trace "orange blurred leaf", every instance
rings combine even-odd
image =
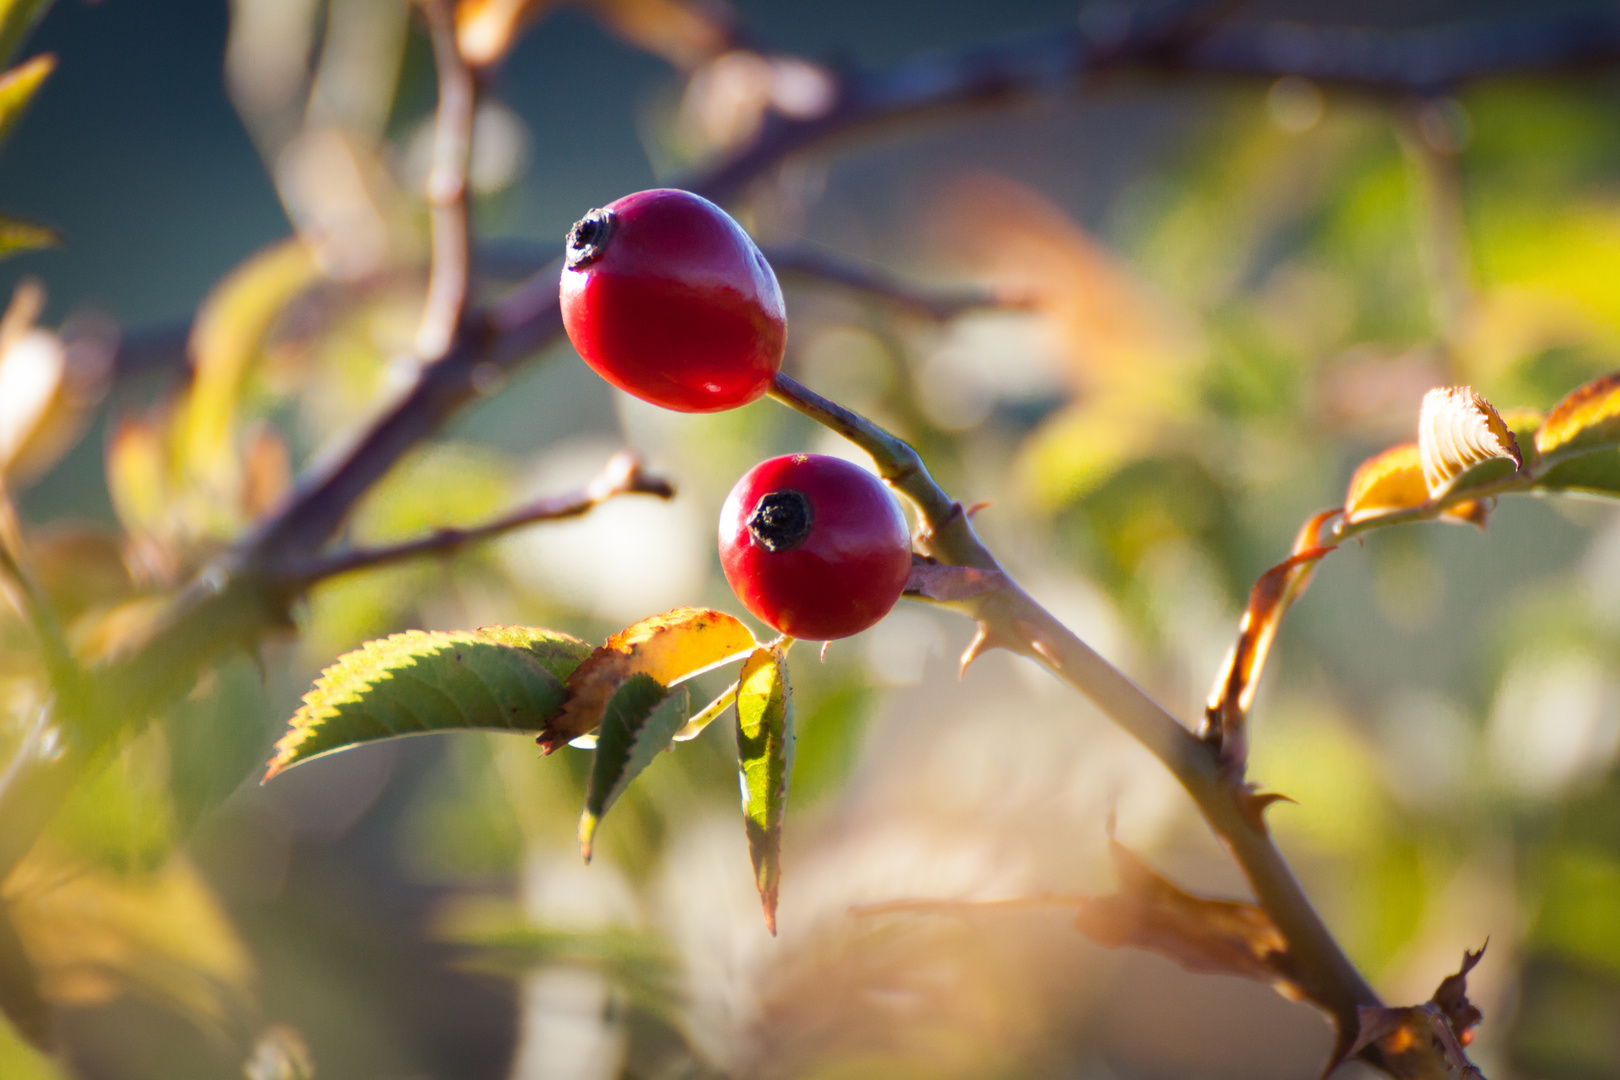
[[[455,17],[458,48],[466,62],[475,67],[485,67],[498,62],[506,56],[524,30],[555,4],[555,0],[460,0],[455,9]]]
[[[1336,546],[1319,546],[1317,536],[1322,525],[1339,511],[1330,509],[1313,516],[1299,531],[1292,556],[1262,574],[1253,586],[1239,628],[1239,633],[1215,682],[1206,708],[1204,736],[1219,740],[1222,762],[1229,768],[1241,768],[1247,757],[1246,720],[1271,646],[1284,614],[1308,585],[1317,563]]]
[[[1418,446],[1425,482],[1431,498],[1438,498],[1453,490],[1466,474],[1469,484],[1486,482],[1506,475],[1523,467],[1523,458],[1514,436],[1493,406],[1469,386],[1436,388],[1425,394],[1420,411]]]
[[[548,752],[598,728],[610,697],[633,674],[645,674],[667,687],[680,680],[735,658],[757,645],[749,629],[734,617],[715,610],[685,607],[643,620],[612,636],[570,674],[566,685],[568,696],[560,714],[549,722],[539,741]]]
[[[1620,373],[1613,373],[1588,383],[1569,394],[1551,411],[1535,434],[1535,450],[1540,457],[1565,456],[1598,449],[1620,443]]]
[[[1395,446],[1368,459],[1359,466],[1350,481],[1344,509],[1346,522],[1351,524],[1389,512],[1414,508],[1428,501],[1428,489],[1424,476],[1418,443],[1413,442]]]
[[[1110,837],[1110,851],[1120,883],[1114,895],[1082,899],[1076,918],[1076,927],[1090,939],[1108,948],[1127,946],[1156,952],[1175,961],[1189,971],[1240,976],[1269,984],[1288,997],[1297,999],[1302,993],[1293,979],[1286,942],[1268,914],[1251,903],[1206,899],[1183,891],[1156,873],[1137,855]]]
[[[690,69],[729,48],[733,35],[733,20],[728,8],[712,0],[575,0],[617,36],[640,49],[659,56],[678,68]]]

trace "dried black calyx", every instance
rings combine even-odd
[[[610,209],[594,209],[572,226],[568,234],[565,264],[568,269],[579,269],[597,260],[604,253],[616,223],[616,215]]]
[[[789,489],[767,493],[761,497],[748,518],[748,528],[755,541],[769,552],[787,551],[799,546],[811,533],[813,522],[813,509],[809,498],[800,491]]]

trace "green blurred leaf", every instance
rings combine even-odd
[[[794,746],[793,709],[785,656],[778,648],[757,648],[745,663],[739,681],[737,708],[737,735],[743,811],[753,867],[767,927],[774,936],[780,878],[780,842],[792,770]]]
[[[1620,498],[1620,448],[1609,448],[1574,457],[1557,464],[1538,478],[1536,486],[1540,488]]]
[[[541,730],[563,705],[563,680],[590,652],[589,646],[565,634],[537,628],[487,627],[474,631],[441,632],[409,631],[365,644],[326,669],[290,723],[292,728],[280,741],[264,780],[290,767],[317,756],[368,741],[436,731],[476,729],[530,732]]]
[[[586,795],[586,807],[579,824],[579,840],[585,860],[590,861],[593,834],[602,817],[635,778],[667,747],[685,724],[690,713],[690,693],[684,686],[672,692],[649,675],[638,673],[626,680],[610,698],[597,734],[597,743]]]
[[[1620,865],[1610,853],[1594,849],[1562,850],[1552,859],[1546,873],[1541,901],[1531,934],[1533,942],[1588,964],[1620,974]]]
[[[58,246],[61,242],[61,236],[54,229],[8,216],[0,215],[0,259],[21,252]]]
[[[651,1013],[675,1019],[682,1017],[675,956],[660,937],[615,925],[589,930],[568,930],[536,925],[515,904],[488,900],[464,900],[451,907],[443,917],[441,936],[470,950],[464,967],[517,979],[543,966],[562,965],[591,968],[603,972],[624,990],[631,1003]]]
[[[203,678],[196,692],[172,707],[163,722],[168,752],[168,781],[176,819],[182,834],[188,832],[205,811],[219,804],[257,769],[274,737],[276,717],[270,710],[263,679],[252,658],[239,654]]]
[[[56,63],[54,55],[45,54],[35,57],[0,75],[0,143],[7,138],[43,82],[54,70]]]
[[[10,1024],[12,1029],[35,1047],[48,1050],[51,1040],[49,1006],[41,995],[38,977],[5,905],[0,902],[0,1012]],[[8,1077],[13,1074],[3,1068],[5,1063],[4,1036],[0,1034],[0,1074]]]
[[[22,1041],[6,1023],[0,1021],[0,1075],[9,1080],[68,1080],[51,1059]]]
[[[0,0],[0,64],[9,61],[29,33],[51,6],[53,0]]]

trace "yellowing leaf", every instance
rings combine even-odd
[[[1392,447],[1364,461],[1351,477],[1344,509],[1346,522],[1351,524],[1386,513],[1421,506],[1428,500],[1428,488],[1424,475],[1418,443],[1413,442]]]
[[[0,63],[7,61],[21,44],[29,32],[50,7],[53,0],[0,0]]]
[[[579,825],[579,840],[585,860],[589,863],[595,829],[609,808],[685,724],[690,710],[690,693],[684,686],[671,691],[646,674],[635,674],[625,681],[610,699],[600,727],[586,797],[586,806]]]
[[[198,872],[182,856],[174,856],[155,874],[126,876],[54,864],[35,853],[19,866],[5,882],[4,897],[25,949],[38,972],[43,996],[54,1002],[75,1005],[101,1004],[130,989],[157,997],[203,1028],[214,1032],[229,1028],[248,1009],[252,964],[224,912]]]
[[[62,241],[60,234],[52,228],[8,216],[0,216],[0,259],[20,252],[58,246]]]
[[[1541,457],[1564,456],[1620,443],[1620,373],[1613,373],[1588,383],[1569,394],[1549,413],[1535,435],[1535,449]]]
[[[409,631],[371,642],[343,656],[324,672],[292,720],[264,777],[266,781],[295,764],[363,742],[436,731],[478,729],[525,732],[542,731],[564,701],[563,680],[589,652],[587,644],[555,631],[521,627],[487,627],[474,631],[440,632]]]
[[[52,54],[42,54],[0,74],[0,142],[7,138],[39,87],[55,68],[56,60]]]
[[[566,704],[538,740],[548,753],[560,746],[596,729],[613,694],[631,676],[640,672],[667,686],[729,660],[756,645],[748,628],[733,616],[715,610],[685,607],[645,619],[612,636],[568,676]]]
[[[1431,497],[1437,498],[1454,489],[1466,473],[1470,484],[1496,479],[1522,467],[1523,459],[1514,437],[1494,408],[1470,387],[1435,388],[1425,395],[1420,412],[1418,445],[1425,482]],[[1477,468],[1489,462],[1500,462],[1495,467]]]
[[[785,655],[777,648],[759,648],[749,656],[739,677],[737,704],[737,737],[743,812],[753,867],[767,928],[774,937],[780,880],[780,846],[792,769],[795,740],[791,690],[788,683]]]
[[[287,239],[264,249],[233,270],[210,294],[194,320],[189,346],[193,365],[193,381],[179,420],[183,451],[180,455],[189,475],[226,494],[235,493],[238,465],[231,441],[240,393],[251,363],[260,355],[266,337],[282,308],[315,280],[319,271],[311,251],[298,239]]]

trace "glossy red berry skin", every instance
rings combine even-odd
[[[876,477],[852,463],[822,455],[798,454],[768,459],[741,477],[722,507],[719,524],[719,547],[726,578],[739,599],[752,614],[786,635],[809,640],[837,639],[868,629],[890,611],[903,591],[911,570],[911,547],[906,522],[897,499]]]
[[[631,194],[585,216],[571,231],[559,289],[565,330],[581,357],[608,382],[640,398],[680,412],[715,412],[743,405],[765,394],[781,365],[787,332],[783,297],[773,270],[748,234],[721,208],[697,195],[676,189],[657,189]]]

